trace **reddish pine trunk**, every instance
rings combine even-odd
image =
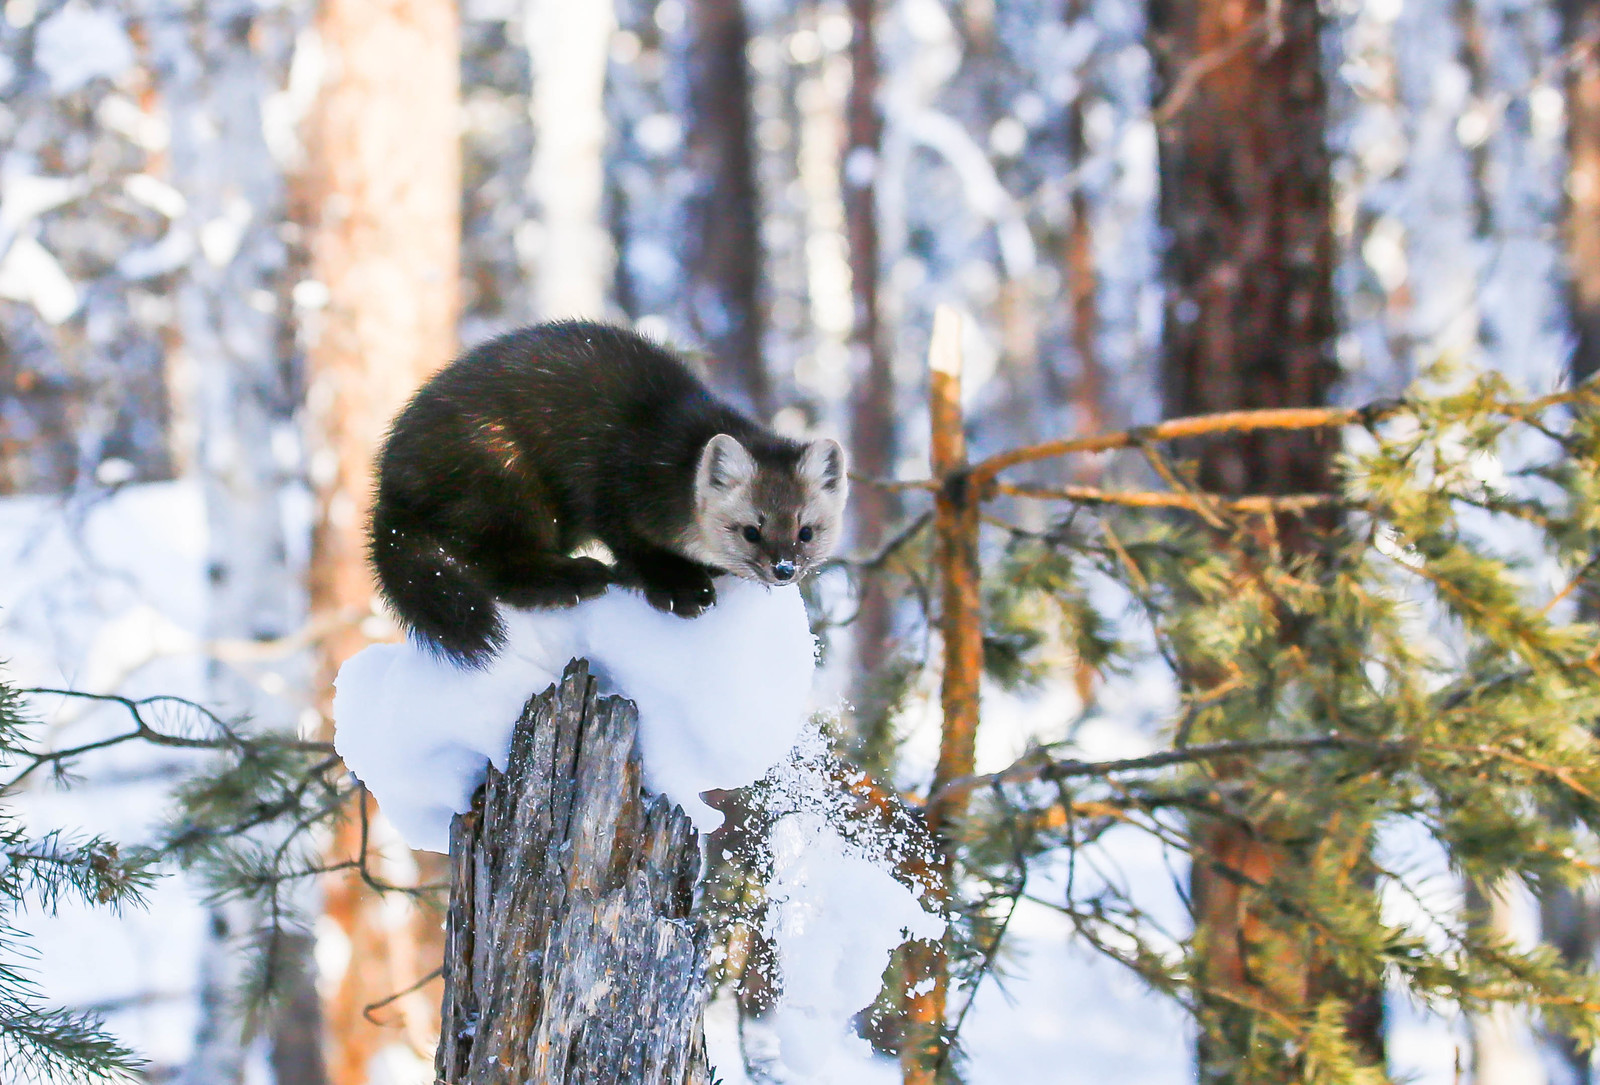
[[[458,26],[455,6],[442,0],[328,0],[316,23],[327,58],[328,77],[307,128],[307,169],[300,191],[312,280],[326,288],[326,304],[307,317],[308,402],[314,445],[311,475],[319,497],[310,578],[313,613],[357,617],[371,612],[375,595],[363,548],[371,463],[388,421],[428,372],[450,359],[456,347],[460,195]],[[376,1052],[398,1042],[425,1058],[436,1030],[437,986],[408,994],[390,1006],[403,1028],[382,1028],[365,1018],[363,1008],[409,987],[436,964],[441,951],[436,919],[395,926],[358,876],[348,872],[328,879],[324,910],[350,940],[350,964],[324,1008],[330,1042],[329,1073],[334,1085],[363,1085]],[[339,664],[366,642],[353,623],[324,643],[321,664],[325,691]],[[331,855],[344,860],[360,848],[360,820],[352,816],[336,834]]]
[[[1562,5],[1564,40],[1570,49],[1587,39],[1591,43],[1576,54],[1566,77],[1569,163],[1566,221],[1571,317],[1576,340],[1570,366],[1574,382],[1600,373],[1600,61],[1593,43],[1600,34],[1600,5],[1590,0],[1567,0]],[[1593,894],[1552,885],[1544,889],[1541,900],[1541,932],[1569,964],[1579,965],[1592,959],[1600,939],[1600,912]],[[1590,1080],[1590,1055],[1564,1034],[1549,1034],[1549,1042],[1576,1082]],[[1595,600],[1586,603],[1592,619]]]
[[[894,471],[896,421],[893,375],[879,326],[878,283],[880,263],[875,200],[875,184],[882,124],[875,99],[879,80],[874,0],[849,0],[854,31],[850,46],[852,79],[846,104],[846,146],[842,160],[844,201],[854,317],[850,346],[854,388],[850,428],[853,473],[870,478],[889,478]],[[892,617],[889,600],[878,584],[864,583],[859,615],[853,629],[858,676],[868,682],[887,662]],[[899,508],[893,494],[878,488],[859,485],[851,495],[858,551],[870,551],[883,542]]]
[[[1169,234],[1164,407],[1168,416],[1323,404],[1335,371],[1331,356],[1334,327],[1329,153],[1325,144],[1326,106],[1319,51],[1320,19],[1315,4],[1276,4],[1263,0],[1157,0],[1151,7],[1152,30],[1161,44],[1161,212]],[[1272,842],[1272,826],[1219,818],[1197,821],[1192,885],[1198,977],[1216,993],[1201,999],[1200,1081],[1238,1081],[1235,1063],[1253,1042],[1245,1002],[1294,1014],[1334,993],[1352,1002],[1349,1034],[1371,1059],[1382,1062],[1381,991],[1357,989],[1327,967],[1253,883],[1294,876],[1287,851]],[[1317,431],[1297,434],[1259,434],[1193,448],[1202,487],[1227,494],[1309,492],[1328,489],[1335,437]],[[1314,545],[1301,520],[1284,517],[1277,526],[1281,543],[1290,550]]]

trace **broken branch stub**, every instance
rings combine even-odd
[[[448,1085],[598,1084],[697,1085],[709,1081],[703,1035],[709,932],[693,915],[694,887],[700,864],[697,836],[687,816],[667,799],[644,794],[637,745],[637,708],[619,697],[597,697],[586,660],[569,663],[561,682],[531,700],[516,726],[506,773],[491,768],[470,812],[454,818],[451,835],[452,893],[446,925],[445,992],[435,1074]]]

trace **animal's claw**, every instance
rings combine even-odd
[[[647,601],[657,609],[686,619],[697,617],[714,604],[716,596],[715,589],[709,582],[702,584],[678,584],[670,586],[647,586],[645,592]]]

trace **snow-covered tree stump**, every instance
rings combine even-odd
[[[682,1085],[709,1081],[701,1022],[706,998],[707,931],[691,914],[700,861],[696,835],[687,816],[666,798],[645,796],[636,744],[637,709],[621,697],[598,697],[586,661],[570,662],[560,684],[531,699],[516,727],[506,774],[492,768],[469,813],[455,817],[451,831],[452,894],[447,923],[441,1038],[435,1072],[448,1085],[623,1083]]]

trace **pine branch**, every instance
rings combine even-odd
[[[965,481],[987,495],[997,474],[1021,464],[1076,454],[1097,454],[1162,442],[1228,434],[1315,429],[1336,429],[1356,424],[1369,429],[1387,418],[1416,410],[1415,402],[1389,399],[1354,408],[1293,408],[1223,412],[1167,420],[1160,423],[1104,434],[1061,439],[999,453],[964,469]],[[1519,403],[1507,400],[1492,405],[1500,415],[1530,424],[1551,408],[1593,401],[1600,393],[1600,378],[1592,378],[1577,387]],[[853,481],[891,491],[937,491],[943,485],[938,479],[887,480],[851,475]],[[1160,499],[1151,494],[1129,493],[1127,503],[1138,507]],[[1109,493],[1083,500],[1113,503]],[[1298,495],[1299,501],[1323,495]]]
[[[133,1081],[138,1077],[146,1061],[105,1032],[98,1018],[89,1014],[42,1008],[15,1000],[0,1000],[0,1077],[12,1081],[28,1079],[43,1082],[92,1085],[108,1081]]]
[[[230,751],[247,747],[252,740],[237,733],[224,721],[198,703],[177,696],[163,695],[135,699],[115,694],[92,693],[49,687],[28,687],[17,690],[18,694],[51,695],[116,704],[125,708],[134,722],[132,729],[97,740],[57,750],[32,750],[15,738],[0,747],[0,763],[23,762],[23,767],[9,779],[0,784],[0,795],[9,792],[39,769],[46,766],[62,766],[89,753],[133,742],[144,742],[155,746],[202,751]],[[197,713],[221,733],[216,737],[193,737],[165,732],[150,725],[143,714],[150,707],[164,704],[177,705]],[[271,742],[306,753],[334,753],[331,743],[274,737]]]
[[[1346,506],[1350,501],[1335,494],[1256,495],[1232,499],[1169,491],[1112,491],[1086,486],[1069,486],[1053,488],[1000,483],[995,486],[995,492],[1003,495],[1042,500],[1060,500],[1089,505],[1113,505],[1131,508],[1151,508],[1174,509],[1201,513],[1213,506],[1237,513],[1266,515],[1303,512],[1319,508]]]
[[[126,848],[98,836],[77,842],[59,829],[33,841],[27,838],[0,814],[0,855],[7,863],[0,871],[0,898],[16,901],[33,896],[46,911],[54,911],[63,895],[72,892],[91,905],[107,906],[119,911],[123,905],[144,906],[146,891],[156,882],[158,854],[147,848]]]
[[[1021,762],[999,772],[955,778],[924,800],[925,808],[947,802],[981,788],[1036,781],[1057,781],[1082,777],[1104,777],[1133,772],[1144,772],[1178,765],[1241,757],[1256,757],[1280,753],[1314,753],[1332,750],[1365,749],[1383,757],[1414,750],[1419,744],[1410,740],[1376,740],[1353,735],[1328,734],[1301,738],[1231,741],[1184,747],[1136,757],[1096,762],[1087,762],[1070,759]]]

